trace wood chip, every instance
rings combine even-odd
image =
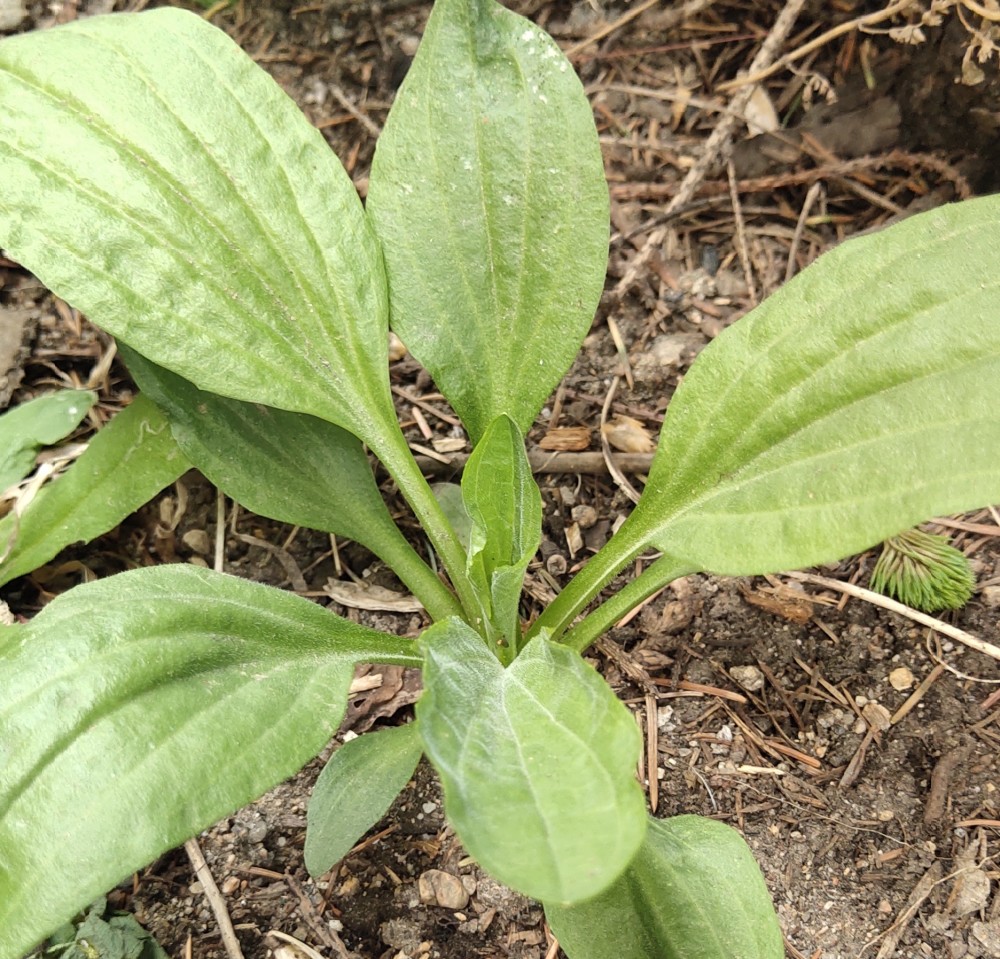
[[[584,451],[590,448],[591,442],[591,430],[583,425],[575,427],[559,427],[548,431],[541,439],[538,444],[541,449],[556,451]]]

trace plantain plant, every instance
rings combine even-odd
[[[118,339],[146,403],[163,417],[182,455],[233,498],[260,514],[353,538],[384,559],[422,603],[433,623],[414,641],[354,624],[287,592],[183,564],[131,571],[67,591],[26,624],[0,627],[0,959],[14,959],[127,874],[249,801],[317,755],[340,724],[357,662],[394,663],[423,669],[424,692],[411,724],[366,735],[338,750],[320,777],[309,811],[305,861],[314,874],[330,868],[381,815],[425,754],[441,776],[447,817],[474,858],[498,879],[539,900],[570,959],[780,958],[781,932],[760,872],[736,831],[701,817],[649,818],[634,773],[641,741],[632,716],[580,654],[625,612],[675,578],[698,570],[745,575],[810,565],[858,552],[936,513],[967,509],[1000,497],[1000,422],[993,397],[1000,366],[1000,199],[975,200],[930,212],[831,251],[704,350],[671,401],[644,494],[624,525],[532,623],[521,621],[521,582],[540,542],[541,499],[526,458],[524,436],[586,336],[603,286],[608,244],[608,197],[595,125],[580,83],[558,47],[541,29],[490,0],[437,0],[416,59],[386,121],[363,207],[343,167],[286,95],[222,33],[195,16],[172,9],[99,17],[0,42],[0,246]],[[475,447],[457,492],[444,508],[423,477],[398,426],[388,381],[387,331],[400,335],[460,416]],[[423,527],[445,579],[402,537],[376,487],[365,447],[383,463]],[[612,596],[601,592],[633,558],[652,549],[662,555]]]

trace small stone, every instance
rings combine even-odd
[[[231,895],[239,889],[240,883],[239,877],[235,876],[228,876],[223,882],[220,888],[223,894],[227,895]]]
[[[586,504],[581,504],[572,508],[571,515],[573,521],[577,523],[581,529],[587,530],[593,527],[597,522],[599,517],[596,510],[593,506]]]
[[[546,568],[549,573],[554,576],[560,576],[566,573],[568,567],[568,563],[566,557],[559,553],[552,553],[546,559]]]
[[[889,682],[894,690],[901,691],[911,688],[915,683],[915,679],[914,675],[910,669],[906,667],[899,667],[891,671],[888,676]]]
[[[396,362],[403,359],[407,353],[407,347],[394,332],[389,332],[388,337],[389,342],[388,346],[389,362]]]
[[[7,31],[17,29],[27,16],[27,11],[25,3],[21,0],[0,0],[0,31]]]
[[[206,530],[202,529],[191,529],[184,533],[182,537],[183,544],[194,552],[202,555],[206,555],[212,550],[212,542]]]
[[[980,597],[984,604],[992,608],[1000,607],[1000,585],[989,585],[983,587],[980,592]]]
[[[268,830],[265,822],[259,820],[251,824],[248,830],[248,839],[250,843],[261,843],[267,835]]]
[[[764,686],[765,678],[762,672],[758,667],[751,665],[744,666],[735,666],[731,668],[729,672],[732,677],[741,687],[750,692],[754,692],[761,689]]]
[[[460,879],[452,874],[436,869],[430,869],[421,874],[418,880],[418,890],[421,901],[426,904],[439,906],[453,911],[465,908],[469,901],[469,895]]]

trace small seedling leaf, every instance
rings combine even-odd
[[[96,394],[88,390],[68,390],[37,398],[14,408],[0,415],[0,492],[17,483],[32,471],[36,455],[40,448],[57,442],[65,437],[77,427],[96,400]]]
[[[515,423],[505,414],[492,422],[470,457],[463,474],[461,487],[465,508],[472,521],[469,550],[469,560],[475,584],[488,584],[487,605],[494,623],[509,643],[515,646],[519,629],[518,610],[524,573],[540,542],[542,509],[541,496],[525,451],[523,439]]]
[[[20,515],[16,509],[0,521],[0,586],[39,567],[71,543],[89,541],[114,527],[191,467],[174,441],[163,416],[152,402],[139,396],[94,436],[83,453],[62,476],[40,489]]]
[[[643,797],[634,774],[642,742],[635,721],[599,675],[574,652],[540,638],[531,641],[505,670],[472,629],[455,618],[435,625],[424,634],[425,692],[416,708],[425,751],[442,779],[447,815],[469,852],[496,878],[525,894],[545,901],[574,901],[597,894],[620,875],[639,847],[646,827]]]
[[[318,777],[309,803],[305,851],[305,862],[310,875],[318,876],[327,871],[344,857],[365,833],[383,817],[396,797],[412,777],[423,751],[423,746],[415,723],[367,733],[346,743],[335,752]]]

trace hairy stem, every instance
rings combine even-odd
[[[401,432],[397,429],[388,433],[393,442],[371,447],[397,484],[402,494],[413,510],[442,562],[457,593],[461,607],[465,612],[464,618],[477,630],[481,630],[478,600],[466,570],[466,553],[453,528],[446,517],[410,451]],[[460,611],[453,607],[447,615],[458,615]]]
[[[696,570],[691,564],[682,562],[668,555],[662,555],[637,577],[631,580],[615,594],[589,614],[567,632],[562,641],[581,654],[595,640],[644,600],[671,582]]]
[[[645,534],[628,520],[601,550],[591,558],[579,573],[571,580],[557,597],[542,613],[532,626],[528,635],[529,639],[546,629],[551,640],[558,640],[571,625],[576,616],[593,600],[604,586],[633,558],[645,548]]]

